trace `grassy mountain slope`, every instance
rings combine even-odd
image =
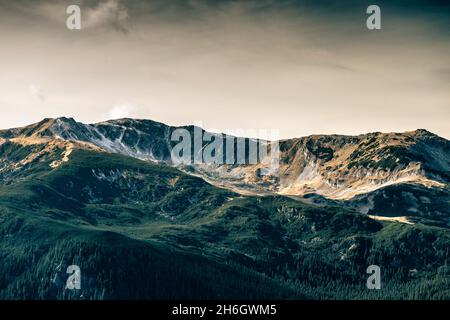
[[[28,299],[207,298],[306,298],[311,299],[360,298],[449,299],[450,270],[448,266],[450,237],[448,229],[421,225],[409,225],[371,220],[368,216],[337,206],[312,206],[281,196],[247,197],[210,185],[200,178],[192,177],[166,165],[154,164],[125,156],[103,152],[84,145],[73,145],[67,160],[50,167],[66,149],[67,145],[56,145],[55,149],[45,151],[16,170],[4,165],[0,193],[0,298]],[[82,272],[82,291],[64,290],[66,267],[71,264],[80,265]],[[366,275],[365,270],[369,264],[381,265],[383,290],[374,292],[365,288]],[[14,144],[2,150],[2,160],[18,163],[29,156],[29,152],[23,152]],[[43,145],[32,145],[33,150],[40,150]]]

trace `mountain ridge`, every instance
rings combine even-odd
[[[280,151],[278,171],[264,176],[258,173],[263,169],[267,169],[268,165],[261,162],[254,164],[215,164],[211,163],[180,165],[174,164],[171,158],[171,149],[175,143],[169,139],[174,130],[181,128],[193,133],[194,126],[173,127],[152,120],[124,118],[91,124],[84,124],[76,121],[72,118],[47,118],[37,123],[25,127],[0,130],[0,138],[5,142],[16,142],[20,144],[47,144],[47,149],[38,150],[39,154],[56,151],[61,154],[52,161],[50,167],[55,168],[67,160],[74,148],[85,148],[121,154],[148,161],[164,163],[200,177],[217,186],[245,194],[261,195],[266,194],[278,194],[311,199],[311,195],[321,196],[325,199],[343,201],[359,208],[361,212],[373,214],[396,214],[390,211],[372,212],[377,205],[372,205],[371,195],[379,191],[387,190],[385,197],[390,198],[391,187],[402,186],[409,190],[411,186],[419,186],[420,196],[407,196],[408,200],[416,198],[412,203],[418,202],[417,207],[429,207],[426,199],[439,192],[439,206],[448,200],[450,176],[450,141],[424,129],[419,129],[402,133],[384,133],[376,132],[354,136],[344,135],[312,135],[305,137],[262,142],[269,148],[277,142]],[[418,208],[405,207],[397,215],[407,215]],[[427,209],[427,216],[434,210]],[[444,216],[450,210],[446,209]]]
[[[94,129],[77,123],[69,122],[76,131],[68,132],[64,121],[51,128],[57,120],[10,132],[0,132],[0,210],[0,298],[11,299],[204,299],[242,298],[281,299],[448,299],[449,218],[447,193],[439,188],[401,183],[359,195],[350,201],[328,199],[316,194],[301,196],[285,196],[268,192],[254,196],[233,192],[233,183],[219,189],[207,180],[222,181],[212,168],[230,175],[242,169],[243,175],[235,179],[239,183],[254,184],[256,190],[264,182],[270,187],[270,180],[244,181],[259,165],[207,166],[188,168],[161,161],[148,160],[149,153],[138,159],[139,152],[151,150],[163,160],[169,149],[166,128],[151,122],[135,123],[134,128],[123,128],[124,122],[104,123]],[[294,142],[282,152],[280,170],[304,171],[308,161],[326,169],[326,164],[340,158],[344,144],[332,138]],[[381,265],[383,272],[383,291],[365,289],[367,265]],[[76,264],[82,271],[82,288],[78,291],[65,290],[66,267]],[[372,172],[375,163],[367,162],[367,168]]]
[[[65,122],[69,122],[87,125],[102,125],[118,123],[135,122],[147,122],[168,127],[177,128],[183,128],[196,126],[193,124],[181,125],[175,126],[166,124],[162,122],[143,118],[132,118],[128,117],[106,120],[97,122],[87,123],[77,121],[75,118],[71,117],[62,116],[60,117],[49,117],[35,123],[18,127],[4,128],[0,130],[0,135],[5,134],[5,132],[17,132],[18,130],[35,127],[49,123],[53,123],[58,120]],[[436,134],[424,128],[416,128],[418,129],[399,132],[397,131],[384,132],[378,131],[356,134],[341,134],[337,133],[325,134],[312,134],[304,136],[293,137],[280,139],[277,141],[284,141],[308,138],[323,137],[323,136],[338,137],[348,137],[350,138],[370,135],[389,134],[420,134],[428,136],[433,136],[447,141],[449,140]]]

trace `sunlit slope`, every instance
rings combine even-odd
[[[106,299],[127,298],[271,298],[448,298],[448,280],[449,238],[448,229],[429,227],[421,224],[409,225],[393,222],[379,222],[363,214],[338,206],[321,206],[307,205],[282,196],[245,196],[212,186],[199,178],[193,177],[166,165],[150,163],[126,156],[104,152],[76,143],[67,159],[56,166],[49,166],[65,151],[64,146],[58,146],[57,152],[47,152],[22,167],[17,175],[6,175],[0,188],[0,297],[37,299],[46,298]],[[64,290],[65,270],[69,264],[79,265],[83,272],[84,285],[79,292]],[[384,289],[381,293],[365,289],[366,269],[369,264],[382,265]],[[11,160],[14,154],[18,159],[29,156],[13,148],[3,151],[2,157]]]
[[[195,164],[178,166],[171,160],[170,151],[176,142],[171,141],[172,132],[180,128],[194,134],[194,126],[173,127],[149,120],[124,119],[108,121],[95,124],[83,124],[69,118],[47,119],[26,127],[0,131],[0,152],[6,155],[0,162],[0,175],[7,179],[9,175],[16,177],[32,160],[52,158],[49,167],[57,167],[68,159],[74,147],[120,154],[155,163],[162,163],[203,178],[215,185],[246,195],[274,195],[279,194],[296,197],[307,202],[339,203],[372,215],[422,217],[440,225],[450,224],[450,189],[449,185],[450,159],[450,142],[425,130],[419,130],[401,133],[373,133],[355,136],[329,135],[319,135],[279,141],[280,155],[279,169],[265,176],[259,173],[267,166],[263,163],[242,165],[210,164]],[[264,141],[262,145],[269,146],[273,143]]]

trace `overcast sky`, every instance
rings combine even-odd
[[[0,0],[0,128],[14,127],[38,121],[45,117],[69,116],[83,122],[93,122],[122,117],[147,118],[173,125],[183,125],[201,121],[206,128],[221,130],[232,129],[279,129],[282,137],[294,137],[320,133],[356,134],[378,131],[403,131],[424,128],[450,139],[450,1],[400,1],[276,0],[218,1],[196,0],[127,1],[123,0],[79,1]],[[82,9],[82,31],[71,31],[66,28],[66,6],[77,3]],[[372,32],[366,28],[366,9],[369,4],[378,4],[382,11],[382,30]]]

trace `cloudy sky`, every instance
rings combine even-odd
[[[38,121],[45,117],[69,116],[85,123],[123,117],[147,118],[175,125],[183,125],[201,121],[206,128],[219,130],[234,129],[279,129],[282,137],[302,136],[317,133],[356,134],[377,131],[403,131],[424,128],[450,139],[450,5],[448,0],[392,0],[388,1],[324,0],[248,0],[244,1],[172,0],[130,0],[78,1],[0,0],[0,128],[14,127]],[[82,17],[82,31],[71,31],[66,28],[66,7],[71,4],[80,5]],[[366,28],[366,9],[370,3],[381,6],[382,30],[371,31]]]

